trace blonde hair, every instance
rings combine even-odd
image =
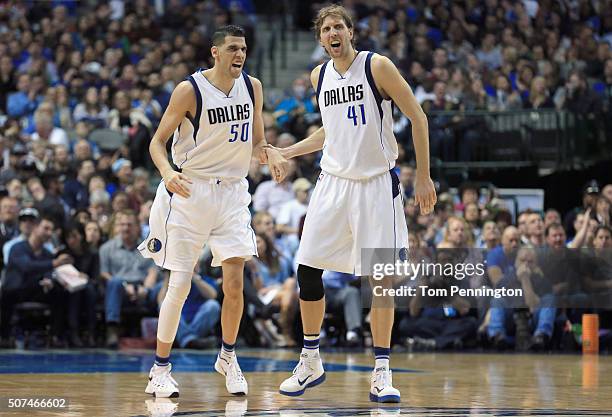
[[[324,21],[326,17],[332,16],[337,17],[343,19],[344,23],[349,29],[353,29],[354,25],[351,16],[346,8],[339,4],[333,4],[320,9],[314,21],[314,26],[315,36],[317,41],[320,40],[320,32]],[[354,39],[353,37],[352,43],[354,43]]]
[[[469,224],[463,217],[455,216],[450,216],[447,220],[446,226],[444,229],[443,242],[448,242],[450,231],[449,232],[451,222],[455,221],[461,223],[464,227],[464,240],[463,244],[467,247],[472,247],[474,243],[474,237],[472,228]]]

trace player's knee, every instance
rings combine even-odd
[[[177,272],[171,272],[171,273],[168,285],[168,289],[165,298],[167,301],[175,305],[183,305],[188,295],[191,288],[191,273]]]
[[[300,290],[300,299],[304,301],[320,301],[324,296],[324,289],[322,279],[323,270],[304,265],[299,265],[297,273]]]
[[[223,278],[223,292],[225,298],[238,298],[243,296],[243,277],[233,277],[227,276]]]

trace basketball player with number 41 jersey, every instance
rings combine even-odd
[[[303,323],[304,343],[299,362],[292,375],[281,384],[279,393],[291,396],[302,395],[306,389],[324,382],[325,374],[318,351],[319,335],[325,307],[322,273],[324,269],[359,275],[368,275],[361,268],[361,248],[404,248],[408,242],[407,230],[398,178],[393,170],[398,153],[398,146],[393,133],[392,102],[411,120],[417,164],[415,200],[424,215],[431,212],[436,200],[435,188],[429,174],[429,151],[427,119],[408,85],[392,62],[386,57],[367,51],[355,51],[353,44],[353,23],[345,8],[336,4],[320,10],[315,20],[316,37],[332,59],[312,70],[311,79],[317,95],[323,126],[305,140],[279,151],[287,159],[323,149],[321,172],[309,204],[297,257],[301,313]],[[394,308],[377,305],[373,302],[371,312],[371,327],[374,343],[375,365],[372,374],[369,398],[376,402],[400,402],[400,393],[392,384],[389,357]]]
[[[241,27],[229,25],[220,28],[214,33],[211,54],[215,62],[213,68],[197,71],[177,86],[150,145],[151,156],[162,177],[150,214],[150,234],[138,247],[142,255],[155,261],[158,266],[170,270],[168,286],[159,314],[156,356],[145,392],[160,397],[179,397],[178,384],[171,375],[170,350],[176,335],[183,306],[192,286],[192,279],[198,287],[200,277],[194,277],[194,268],[205,244],[209,245],[213,255],[212,266],[222,266],[224,299],[221,312],[222,344],[214,369],[225,377],[228,393],[236,395],[247,395],[248,386],[239,366],[234,349],[243,310],[243,271],[245,261],[257,254],[255,235],[250,225],[251,218],[248,206],[251,200],[246,179],[252,155],[259,155],[261,162],[267,161],[276,180],[281,181],[288,163],[276,150],[263,148],[265,143],[262,113],[263,97],[261,82],[242,71],[246,56],[245,32]],[[165,143],[173,133],[171,152],[175,169],[169,164]]]

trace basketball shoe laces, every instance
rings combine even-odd
[[[160,372],[154,372],[152,381],[155,386],[159,388],[163,388],[169,384],[173,385],[174,387],[178,387],[178,383],[175,380],[170,374],[172,365],[168,363],[167,367]]]
[[[303,378],[308,375],[309,372],[311,376],[315,371],[311,364],[311,360],[306,353],[301,353],[299,362],[296,366],[293,371],[292,379],[296,380],[299,386],[304,384],[300,384],[300,378]]]
[[[392,386],[392,375],[391,370],[387,370],[386,368],[380,367],[375,370],[375,387],[379,387],[382,389],[389,386]]]
[[[227,376],[229,379],[231,383],[241,383],[245,382],[245,379],[237,363],[237,360],[234,358],[229,364],[227,368]]]

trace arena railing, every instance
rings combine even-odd
[[[611,123],[607,123],[603,115],[586,115],[548,109],[539,110],[519,110],[499,112],[485,111],[429,111],[428,115],[432,156],[439,159],[441,168],[492,169],[508,166],[524,166],[535,165],[555,169],[569,169],[610,157],[612,134],[609,135]],[[445,151],[439,149],[446,145]]]

